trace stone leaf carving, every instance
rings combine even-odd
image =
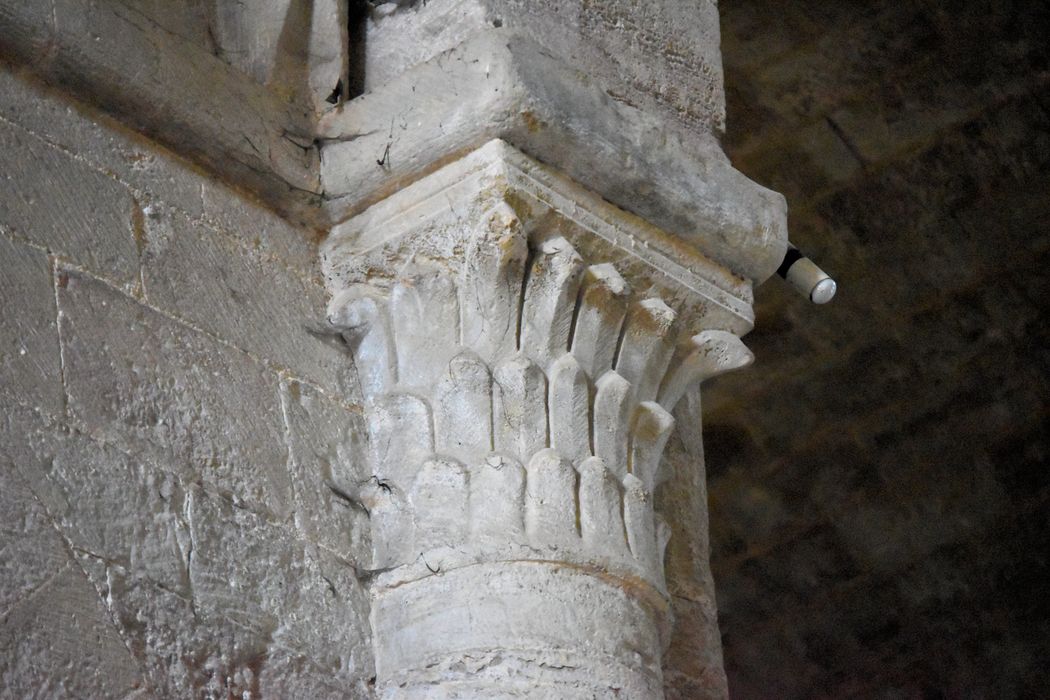
[[[663,591],[663,539],[652,506],[663,448],[675,424],[670,410],[688,386],[721,367],[741,362],[740,341],[730,333],[687,336],[685,351],[676,353],[677,313],[660,297],[636,297],[613,263],[599,261],[589,264],[563,235],[536,229],[529,240],[515,211],[503,201],[485,214],[465,244],[468,259],[457,276],[426,260],[404,267],[384,292],[365,284],[352,286],[331,301],[330,320],[341,329],[354,352],[367,404],[371,466],[377,485],[370,494],[375,568],[421,563],[435,571],[452,552],[479,560],[532,558],[588,564],[646,581]]]
[[[427,699],[447,690],[457,697],[660,697],[661,651],[670,640],[671,610],[662,563],[671,529],[654,510],[664,448],[674,427],[673,407],[698,381],[751,360],[738,338],[753,322],[750,284],[676,239],[593,195],[500,141],[492,141],[397,192],[335,228],[320,252],[330,294],[329,318],[353,350],[368,435],[366,460],[372,475],[359,494],[371,517],[373,552],[371,587],[378,697]]]

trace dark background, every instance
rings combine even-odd
[[[734,698],[878,697],[883,698],[1050,697],[1050,477],[1048,473],[1048,334],[1050,221],[1050,2],[804,1],[722,0],[721,8],[728,119],[725,147],[737,168],[788,198],[792,240],[839,280],[839,295],[829,306],[813,307],[775,278],[757,290],[757,328],[745,340],[758,357],[754,367],[714,380],[705,392],[705,440],[710,482],[713,559],[730,691]]]

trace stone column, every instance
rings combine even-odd
[[[734,171],[719,146],[723,109],[716,0],[447,0],[346,3],[342,0],[217,2],[208,17],[159,3],[0,2],[0,55],[105,110],[226,178],[312,230],[331,231],[322,247],[331,321],[353,348],[367,435],[348,428],[347,443],[363,442],[369,476],[357,493],[328,479],[333,491],[364,504],[370,515],[372,553],[363,575],[370,583],[379,693],[383,697],[660,697],[665,686],[661,668],[675,609],[706,621],[693,638],[699,670],[675,667],[671,687],[724,695],[708,570],[696,383],[751,360],[738,339],[752,327],[751,290],[783,261],[787,240],[784,200]],[[224,211],[212,183],[186,185],[182,176],[158,178],[148,161],[106,157],[92,166],[149,198],[162,179],[193,223],[235,228],[247,255],[261,244],[266,262],[298,268],[298,244],[273,244],[271,225]],[[222,308],[199,326],[289,376],[289,358],[267,355],[274,339],[259,340],[250,313],[230,328]],[[139,302],[182,317],[151,290],[146,256],[131,256],[146,271],[127,287]],[[662,485],[661,455],[677,420],[684,450],[669,449],[677,481]],[[328,523],[326,504],[307,501],[295,519]],[[75,151],[84,135],[78,126],[51,145]],[[297,348],[298,324],[284,325],[276,345]],[[319,360],[308,381],[342,388],[341,379],[317,375]],[[675,543],[667,581],[663,561],[669,535]],[[134,243],[151,238],[133,215]],[[317,618],[318,626],[354,623]]]
[[[372,521],[372,620],[381,698],[488,697],[662,697],[661,658],[672,622],[662,560],[670,529],[653,507],[663,447],[676,423],[670,412],[688,389],[704,378],[745,364],[752,358],[737,336],[751,326],[750,285],[670,236],[606,202],[501,140],[494,140],[389,197],[336,228],[322,249],[323,267],[330,293],[329,318],[352,346],[362,391],[373,480],[360,493]]]
[[[708,0],[619,1],[446,0],[438,3],[379,3],[353,34],[364,39],[358,67],[366,93],[324,114],[319,121],[320,171],[328,215],[337,222],[321,249],[332,323],[352,347],[366,416],[369,481],[356,496],[370,512],[372,617],[379,697],[659,698],[665,691],[662,662],[672,635],[672,610],[686,610],[693,662],[675,668],[667,686],[696,698],[726,695],[707,558],[702,456],[697,448],[672,458],[677,482],[665,485],[661,460],[682,396],[683,445],[699,446],[696,385],[705,378],[751,361],[739,338],[752,327],[752,287],[775,271],[787,244],[783,198],[748,181],[729,164],[718,143],[723,106],[716,6]],[[672,532],[677,541],[671,588],[665,579],[664,551]],[[653,506],[665,502],[669,523]]]

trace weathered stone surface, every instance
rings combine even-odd
[[[552,363],[568,350],[574,311],[583,269],[582,258],[566,239],[559,236],[544,240],[533,252],[533,261],[526,278],[520,328],[520,348],[543,368],[543,372],[548,372]]]
[[[578,424],[571,439],[559,432],[557,441],[575,462],[595,453],[604,457],[608,470],[622,480],[637,462],[627,537],[635,539],[631,562],[659,582],[660,547],[649,496],[657,481],[658,454],[672,421],[651,401],[640,414],[654,420],[633,420],[638,402],[654,399],[673,354],[676,313],[657,294],[672,300],[689,324],[721,324],[744,329],[745,308],[733,319],[728,298],[739,289],[731,276],[721,276],[699,255],[680,268],[661,252],[668,243],[651,229],[628,229],[630,218],[604,203],[592,202],[570,183],[551,178],[539,193],[527,160],[505,145],[495,141],[344,224],[325,245],[323,258],[331,292],[330,319],[352,341],[359,370],[369,383],[365,411],[371,427],[374,480],[373,521],[384,535],[376,547],[377,561],[416,566],[422,549],[454,545],[443,536],[432,542],[429,524],[462,521],[465,505],[450,495],[474,488],[461,469],[492,476],[482,465],[503,464],[504,456],[526,466],[548,444],[550,432]],[[631,382],[613,373],[598,379],[593,412],[587,395],[591,380],[584,375],[566,378],[554,370],[565,365],[575,323],[582,317],[588,330],[600,331],[601,312],[578,314],[576,305],[598,303],[577,293],[583,266],[577,247],[600,260],[632,251],[623,267],[648,297],[629,305],[626,299],[612,302],[617,308],[631,306],[629,338],[608,361],[630,373],[641,395],[636,396]],[[531,469],[526,481],[526,532],[530,547],[569,542],[578,517],[577,480],[570,469]],[[504,297],[518,302],[496,326],[521,329],[512,347],[500,329],[497,343],[471,329],[463,338],[478,339],[487,355],[502,347],[491,372],[485,362],[458,343],[454,327],[481,328],[472,317],[489,313],[481,286],[486,281]],[[431,479],[420,488],[421,465],[432,463],[426,449],[458,458],[456,488],[448,488],[445,479]],[[479,250],[496,239],[509,255],[482,279],[473,257],[459,260],[456,250]],[[530,226],[537,227],[530,270],[514,263],[525,256],[511,253]],[[432,336],[419,333],[425,319],[445,318],[446,311],[424,311],[427,307],[454,309],[459,298],[459,312]],[[547,370],[568,387],[548,396]],[[530,176],[507,191],[507,178],[518,169]],[[473,557],[473,543],[457,547],[454,560]],[[470,511],[483,532],[488,519],[482,507]],[[492,214],[513,203],[524,218]],[[439,507],[447,499],[448,518],[419,510]],[[461,221],[476,214],[481,226],[465,231]],[[487,491],[513,494],[514,489],[489,488],[489,478],[478,482]],[[704,377],[702,372],[684,371],[684,384]],[[564,416],[574,406],[583,408],[583,416]],[[439,486],[448,499],[430,498]],[[550,522],[563,531],[549,538]],[[652,274],[664,269],[673,282]],[[610,505],[588,500],[598,510]],[[431,279],[445,274],[445,286]],[[429,437],[431,409],[434,437]]]
[[[473,461],[493,449],[493,384],[490,369],[469,350],[463,350],[450,360],[447,373],[431,388],[436,450]],[[533,397],[537,392],[530,392]]]
[[[482,564],[428,577],[418,584],[384,590],[376,596],[372,616],[379,624],[376,630],[378,689],[382,697],[427,699],[438,693],[459,693],[467,697],[499,697],[514,694],[577,699],[613,696],[652,698],[660,697],[661,675],[653,651],[660,648],[660,630],[653,625],[654,617],[637,598],[618,586],[583,572],[547,563],[521,562],[505,564]],[[410,637],[400,633],[401,629],[413,632]]]
[[[313,553],[287,529],[268,523],[255,514],[234,507],[227,501],[195,491],[189,495],[188,513],[193,549],[189,570],[195,608],[202,616],[218,616],[252,632],[267,644],[294,651],[308,658],[334,680],[352,684],[371,677],[372,650],[367,631],[367,596],[348,564]]]
[[[219,172],[270,197],[275,205],[305,216],[320,192],[317,176],[318,154],[310,145],[307,109],[301,111],[227,65],[180,32],[168,32],[133,5],[120,2],[87,5],[71,0],[57,0],[48,13],[24,4],[6,4],[0,14],[0,56],[28,67],[45,80],[68,89],[185,154],[205,162]],[[125,79],[134,70],[135,80]]]
[[[318,112],[333,106],[328,100],[331,95],[345,96],[345,88],[337,89],[338,83],[347,81],[347,58],[349,47],[349,23],[346,0],[315,0],[311,2],[297,2],[293,0],[280,0],[273,2],[239,3],[220,3],[214,9],[206,27],[214,44],[214,53],[258,82],[268,87],[280,98],[293,100]]]
[[[61,551],[76,553],[75,569],[83,568],[91,582],[90,597],[101,596],[107,609],[101,613],[108,622],[111,615],[124,641],[140,661],[151,692],[167,696],[185,694],[192,690],[225,687],[218,658],[239,658],[233,641],[223,647],[222,639],[245,637],[234,628],[211,621],[207,631],[200,629],[192,601],[193,596],[187,566],[193,549],[186,517],[186,501],[183,488],[174,475],[75,432],[34,420],[21,420],[4,457],[34,482],[32,498],[39,496],[39,510],[46,510],[47,525],[33,537],[22,534],[21,544],[31,545],[47,532],[65,538]],[[60,679],[62,674],[46,655],[25,659],[26,666],[45,677]],[[41,547],[19,564],[47,562],[47,549]],[[107,673],[112,662],[103,659],[93,670],[101,675]],[[81,615],[92,607],[81,601],[75,613]],[[73,629],[70,643],[85,644]],[[16,631],[4,628],[0,642]]]
[[[75,564],[71,563],[61,569],[32,595],[4,614],[0,624],[0,680],[5,694],[14,697],[126,697],[145,686],[135,660],[124,645],[94,589]]]
[[[13,71],[2,70],[0,74],[0,90],[6,98],[0,102],[0,116],[63,151],[74,154],[76,159],[125,184],[142,207],[161,202],[165,207],[178,210],[194,221],[203,220],[220,231],[240,239],[260,254],[299,272],[306,278],[316,277],[316,234],[284,219],[271,210],[193,166],[179,156],[148,140],[90,106],[75,104],[29,77]]]
[[[158,207],[148,207],[145,213],[146,240],[143,255],[143,287],[148,303],[228,342],[256,357],[298,376],[340,393],[348,393],[351,367],[345,346],[333,335],[323,335],[322,315],[317,311],[324,306],[324,290],[278,263],[213,230]]]
[[[5,346],[0,425],[0,652],[0,695],[16,697],[227,697],[370,697],[368,681],[374,674],[368,625],[368,601],[356,579],[357,552],[368,547],[368,532],[326,481],[348,495],[356,480],[345,446],[364,434],[352,409],[293,377],[327,379],[354,363],[334,348],[329,367],[317,360],[329,346],[309,333],[322,315],[312,237],[141,138],[29,81],[0,70],[0,130],[9,148],[11,187],[0,188],[0,256],[6,270],[0,286],[5,313],[0,325]],[[147,212],[163,212],[179,223],[159,247],[146,250],[148,300],[139,285],[139,243],[150,243]],[[238,567],[246,553],[266,550],[275,556]],[[172,23],[195,8],[169,8]],[[69,416],[63,405],[63,378],[69,381]],[[222,271],[233,271],[233,291],[221,281]],[[231,604],[229,580],[244,594]],[[357,389],[332,381],[348,398]],[[55,276],[45,246],[57,256]],[[340,620],[326,628],[316,620]]]
[[[674,410],[677,428],[669,440],[661,467],[666,474],[666,481],[656,493],[656,507],[671,530],[665,561],[666,577],[676,621],[664,663],[665,691],[668,698],[723,698],[729,695],[724,665],[714,581],[711,574],[707,483],[709,470],[718,466],[706,457],[704,447],[707,430],[701,435],[701,410],[699,392],[693,389],[684,393]]]
[[[259,672],[268,659],[266,642],[251,631],[216,616],[202,614],[191,599],[179,596],[145,579],[128,575],[118,567],[100,566],[104,587],[102,591],[113,615],[123,630],[129,648],[140,659],[152,689],[160,696],[240,696],[258,691]]]
[[[685,0],[645,3],[616,0],[598,3],[575,0],[569,2],[509,0],[449,0],[431,3],[382,4],[368,14],[364,31],[364,89],[373,90],[409,68],[452,48],[474,34],[502,26],[538,41],[548,50],[596,80],[613,99],[663,112],[694,129],[721,131],[725,124],[717,5],[713,2]]]
[[[419,241],[419,257],[425,253],[439,266],[457,258],[455,244],[465,233],[464,222],[473,221],[479,241],[484,239],[487,227],[505,225],[510,233],[500,245],[506,245],[522,235],[515,220],[519,215],[540,222],[547,213],[554,218],[548,223],[585,257],[618,259],[621,274],[636,279],[635,294],[643,295],[650,291],[671,303],[692,306],[698,325],[742,333],[751,328],[752,281],[737,276],[683,241],[616,207],[556,171],[534,160],[497,138],[334,228],[321,249],[322,267],[327,285],[340,284],[332,293],[349,294],[367,301],[393,282],[392,263],[404,261],[393,244],[411,235]],[[354,334],[379,323],[339,318],[339,326],[355,328]],[[469,291],[462,309],[478,308],[476,291]],[[495,210],[517,207],[515,216],[492,216]],[[500,274],[522,274],[513,264]],[[449,208],[450,197],[459,198],[462,206]],[[336,306],[349,309],[348,297]],[[368,364],[378,366],[378,357]]]
[[[366,464],[365,441],[367,434],[361,414],[333,401],[311,387],[292,380],[281,382],[281,399],[290,448],[290,462],[297,524],[307,538],[329,549],[349,562],[367,562],[371,545],[367,516],[361,504],[350,501],[369,478]]]
[[[735,334],[711,329],[692,336],[688,328],[748,328],[740,284],[699,255],[671,257],[672,242],[556,175],[544,180],[529,159],[497,140],[389,197],[338,228],[321,250],[330,295],[329,319],[347,338],[367,387],[363,408],[369,428],[372,478],[359,491],[372,520],[372,625],[377,641],[377,689],[382,697],[424,697],[435,692],[487,697],[527,689],[563,697],[592,697],[615,691],[640,697],[660,697],[660,660],[670,632],[662,556],[672,531],[653,508],[663,449],[676,422],[669,411],[684,396],[695,402],[695,382],[751,360]],[[681,640],[700,640],[711,695],[724,691],[707,554],[702,486],[700,500],[675,505],[689,563],[676,571],[676,586],[706,607]],[[533,600],[567,601],[592,620],[587,627],[566,611],[532,621]],[[680,459],[686,488],[703,479],[700,448]],[[573,354],[576,347],[601,376],[589,377]],[[681,669],[682,687],[697,681],[695,669]],[[564,660],[551,672],[550,653]],[[605,660],[601,671],[594,663],[596,650]],[[613,599],[597,589],[609,585]],[[596,347],[603,337],[613,348]]]
[[[242,240],[260,255],[298,273],[305,279],[320,282],[316,261],[317,240],[319,235],[315,229],[294,223],[282,217],[270,209],[214,178],[200,178],[199,190],[202,201],[204,221],[219,230]]]
[[[550,384],[547,397],[550,431],[550,444],[562,457],[571,461],[577,468],[593,452],[592,427],[590,416],[590,383],[587,375],[582,369],[572,353],[565,353],[550,369]]]
[[[10,456],[5,454],[0,460],[0,616],[4,616],[22,600],[32,595],[70,561],[70,553],[55,528],[46,510],[20,475]]]
[[[74,431],[67,431],[55,426],[24,437],[32,452],[23,468],[45,479],[40,498],[55,526],[75,553],[95,558],[122,569],[129,576],[148,579],[170,591],[183,595],[190,595],[187,569],[191,548],[189,528],[186,521],[184,488],[177,475],[148,459],[132,457],[115,448]],[[104,587],[105,580],[91,577],[96,587]]]
[[[593,82],[525,36],[501,28],[480,34],[324,116],[318,126],[323,142],[322,175],[331,219],[338,222],[491,139],[502,139],[624,209],[634,213],[740,275],[759,283],[773,273],[782,259],[786,244],[786,211],[781,196],[754,184],[731,167],[713,133],[692,133],[637,107],[613,100]],[[405,104],[419,105],[406,111]]]
[[[346,68],[348,18],[345,0],[320,0],[309,2],[286,0],[246,3],[216,3],[209,0],[189,0],[175,4],[161,0],[123,0],[141,19],[220,59],[259,84],[266,86],[281,98],[301,100],[305,106],[320,110],[331,105],[324,100],[333,93],[338,80],[345,78]]]
[[[63,413],[64,395],[51,264],[46,253],[0,235],[0,266],[5,272],[0,278],[0,305],[4,310],[0,323],[0,394],[5,402],[20,403],[57,415]]]
[[[548,404],[547,381],[544,371],[521,354],[517,354],[495,368],[492,379],[492,408],[493,448],[504,453],[522,456],[531,455],[550,444],[548,433]]]
[[[455,286],[443,271],[438,269],[425,270],[409,279],[395,283],[391,296],[390,322],[392,330],[399,340],[395,348],[399,381],[406,390],[426,387],[448,371],[460,337],[460,311]]]
[[[0,190],[0,224],[10,231],[92,270],[96,274],[129,288],[136,282],[138,270],[138,252],[133,227],[135,204],[129,192],[123,186],[17,127],[0,122],[0,171],[4,172],[5,184]]]
[[[0,101],[0,116],[8,121],[67,154],[74,155],[77,161],[125,184],[141,203],[157,197],[195,218],[201,215],[201,181],[208,178],[194,169],[176,155],[151,142],[89,105],[71,102],[65,94],[44,84],[27,73],[13,70],[1,70],[0,87],[6,99]]]
[[[140,660],[153,689],[161,696],[251,694],[263,696],[317,692],[319,697],[367,697],[365,685],[372,672],[370,646],[366,633],[367,604],[345,564],[323,557],[307,557],[294,537],[271,525],[191,487],[187,493],[185,511],[194,533],[189,549],[193,585],[178,592],[116,562],[87,558],[84,564],[95,573],[95,583],[122,630],[129,647]],[[266,550],[293,567],[280,572],[266,566],[275,559],[242,562],[245,556],[260,549]],[[317,615],[338,615],[347,625],[326,626],[313,624]],[[342,629],[355,638],[334,640],[327,633],[340,634]],[[229,587],[237,592],[236,605],[227,605]],[[310,606],[324,605],[331,611],[322,613]],[[275,622],[275,609],[288,624]]]
[[[248,357],[150,309],[82,273],[61,268],[58,294],[71,419],[88,433],[110,440],[129,451],[143,449],[173,464],[178,474],[211,483],[235,500],[285,517],[290,511],[292,494],[281,420],[277,377]]]
[[[155,25],[167,33],[176,35],[193,45],[212,51],[214,47],[215,38],[209,32],[215,10],[214,4],[208,0],[185,0],[179,3],[171,3],[164,0],[117,0],[132,8],[143,20]]]

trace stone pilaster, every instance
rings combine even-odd
[[[382,697],[503,697],[518,691],[529,697],[661,697],[661,660],[672,622],[662,563],[670,529],[652,503],[662,479],[661,454],[675,423],[670,411],[687,390],[705,378],[751,361],[738,336],[752,327],[751,284],[664,232],[615,207],[500,140],[494,140],[374,205],[335,229],[322,248],[322,261],[331,298],[329,318],[353,349],[368,426],[368,462],[372,477],[359,494],[372,519],[372,614],[379,692]]]

